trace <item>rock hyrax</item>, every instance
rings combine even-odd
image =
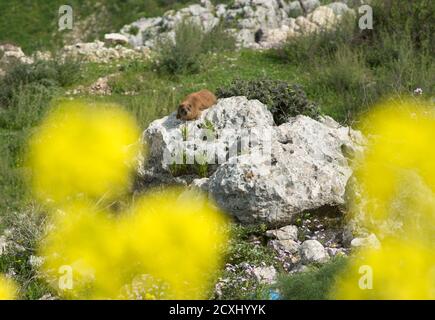
[[[201,113],[201,111],[209,108],[214,105],[217,101],[217,99],[213,93],[208,90],[201,90],[201,91],[193,93],[187,96],[179,106],[177,114],[177,119],[186,120],[197,120]]]

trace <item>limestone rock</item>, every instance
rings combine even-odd
[[[344,197],[347,181],[352,173],[347,160],[341,150],[343,145],[347,145],[356,150],[360,148],[358,144],[354,142],[352,136],[360,138],[360,133],[341,127],[334,129],[325,125],[320,122],[304,116],[298,116],[289,122],[273,129],[277,138],[271,141],[271,158],[263,158],[253,155],[240,155],[233,161],[222,164],[210,178],[209,189],[210,194],[221,207],[244,223],[256,223],[260,222],[284,224],[292,222],[294,216],[299,213],[324,207],[332,207],[344,204]]]
[[[109,34],[105,34],[104,37],[105,42],[111,44],[119,44],[123,45],[128,44],[128,38],[124,35],[117,33],[111,33]]]
[[[302,243],[302,244],[300,248],[301,257],[304,264],[313,263],[323,263],[328,261],[329,260],[329,256],[327,252],[321,243],[315,240],[307,240]]]
[[[288,225],[279,229],[273,230],[269,230],[266,232],[266,236],[276,239],[281,240],[290,240],[297,241],[298,237],[298,229],[296,226],[292,225]]]
[[[369,248],[378,249],[382,246],[375,234],[374,235],[373,233],[366,237],[362,237],[354,238],[351,242],[351,247],[354,248]]]
[[[280,126],[275,125],[272,115],[266,106],[257,100],[249,100],[245,97],[234,97],[219,100],[215,106],[203,112],[199,120],[186,122],[176,119],[176,113],[152,122],[142,137],[148,148],[148,162],[140,171],[144,180],[152,179],[169,182],[173,174],[174,164],[198,165],[201,161],[208,166],[209,179],[205,181],[198,182],[201,189],[208,191],[210,197],[225,211],[244,223],[265,223],[273,225],[285,225],[291,224],[295,216],[300,213],[325,207],[336,207],[344,204],[345,187],[352,172],[346,154],[359,152],[363,149],[364,139],[360,132],[341,126],[332,119],[327,117],[315,120],[305,116],[298,116]],[[190,184],[196,177],[187,175],[186,184]]]

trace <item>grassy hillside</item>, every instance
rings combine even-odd
[[[10,42],[21,46],[27,54],[36,50],[54,49],[58,47],[70,37],[72,32],[68,30],[58,31],[58,10],[60,6],[67,3],[60,0],[13,0],[9,1],[0,1],[0,8],[1,15],[0,24],[0,42]],[[86,40],[93,40],[109,32],[117,32],[122,26],[142,17],[160,16],[166,10],[180,7],[191,1],[185,0],[180,1],[170,0],[134,0],[120,1],[104,0],[96,2],[92,1],[72,0],[67,2],[73,9],[75,23],[79,25],[79,33],[84,32]]]

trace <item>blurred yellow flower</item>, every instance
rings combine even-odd
[[[350,264],[339,279],[335,288],[332,290],[334,299],[386,299],[390,300],[413,299],[435,299],[435,256],[432,248],[429,246],[420,242],[409,242],[404,239],[393,241],[384,241],[380,250],[368,248],[359,252],[357,258],[353,259]],[[372,283],[371,287],[364,286],[364,276],[372,277],[371,281]],[[364,267],[369,268],[370,273],[366,274]]]
[[[138,200],[129,212],[122,213],[116,217],[107,212],[95,212],[90,205],[75,203],[63,209],[61,214],[53,216],[53,228],[40,247],[39,254],[47,259],[42,269],[47,275],[52,277],[52,284],[64,297],[86,299],[108,299],[128,298],[133,294],[129,292],[129,287],[136,278],[146,274],[151,280],[143,283],[141,289],[143,299],[198,299],[205,298],[213,276],[220,266],[222,249],[226,242],[225,221],[222,214],[201,195],[181,193],[181,190],[172,189],[165,191],[152,193]],[[58,273],[62,266],[67,266],[71,269],[72,285],[68,288],[62,285],[68,274]]]
[[[17,291],[18,293],[17,287],[14,282],[10,279],[3,277],[5,276],[0,275],[0,300],[13,300],[17,298]]]
[[[109,199],[118,195],[127,189],[131,181],[130,174],[138,155],[139,149],[139,130],[134,120],[130,115],[119,108],[109,105],[100,104],[90,105],[77,101],[63,102],[49,114],[30,141],[29,146],[29,165],[33,170],[31,183],[35,194],[41,200],[53,200],[57,203],[83,196],[93,199]]]
[[[365,119],[363,127],[370,141],[361,162],[357,162],[354,172],[359,190],[354,196],[350,209],[351,219],[355,219],[370,232],[377,234],[382,240],[382,246],[380,250],[368,248],[361,250],[351,262],[347,270],[340,276],[336,286],[332,292],[332,297],[342,299],[435,299],[435,140],[435,112],[432,106],[418,105],[408,100],[381,105]],[[371,278],[372,288],[361,287],[361,280],[366,276]],[[367,275],[360,271],[362,267],[370,271]]]

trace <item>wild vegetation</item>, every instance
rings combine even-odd
[[[100,96],[82,93],[77,96],[86,101],[117,103],[134,115],[142,130],[155,119],[174,111],[178,102],[187,94],[206,87],[222,96],[241,94],[257,98],[270,105],[279,124],[295,114],[316,115],[320,113],[328,115],[343,123],[353,124],[378,101],[393,96],[412,96],[415,89],[421,88],[423,100],[435,96],[434,27],[434,2],[430,0],[414,1],[374,1],[374,30],[360,30],[354,20],[349,20],[338,29],[289,40],[283,48],[263,51],[234,50],[234,40],[218,27],[208,33],[203,33],[194,25],[182,24],[176,32],[177,43],[162,41],[155,57],[152,61],[122,61],[108,64],[88,63],[67,60],[41,61],[31,65],[12,65],[0,82],[0,230],[13,227],[16,239],[26,250],[0,256],[0,274],[14,272],[21,287],[21,297],[30,299],[39,298],[50,291],[38,278],[32,267],[36,241],[41,235],[41,226],[44,222],[44,210],[33,201],[27,190],[26,182],[29,172],[24,158],[26,142],[50,106],[69,97],[68,91],[80,85],[88,86],[102,76],[113,75],[109,82],[112,95]],[[63,43],[64,33],[52,33],[58,7],[63,1],[52,0],[43,2],[13,1],[0,2],[0,41],[18,43],[27,53],[39,49],[55,49]],[[92,25],[88,38],[93,39],[107,32],[119,30],[123,25],[143,16],[155,16],[170,8],[176,8],[192,1],[155,0],[102,1],[97,7],[77,1],[80,19],[86,18],[90,12],[99,12],[98,24]],[[324,299],[333,283],[334,275],[346,264],[342,258],[300,275],[288,275],[279,282],[283,298],[292,299],[314,298]],[[227,261],[233,263],[266,261],[275,264],[270,249],[253,243],[250,238],[258,231],[234,225],[234,236],[230,244]],[[267,298],[268,288],[255,288],[254,293],[245,289],[252,284],[246,282],[245,287],[236,285],[224,292],[223,298]],[[206,168],[199,167],[200,175],[206,175]]]

